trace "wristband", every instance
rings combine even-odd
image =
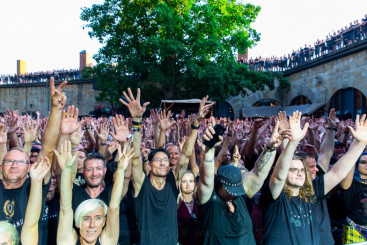
[[[344,131],[344,134],[349,134],[349,131]]]
[[[101,146],[106,146],[107,145],[106,141],[105,143],[100,143]]]
[[[140,131],[141,127],[141,125],[132,125],[132,128],[133,132],[138,131]]]
[[[192,122],[191,127],[193,129],[199,130],[198,129],[200,128],[200,124],[197,126],[195,126]]]
[[[132,125],[135,126],[141,126],[142,122],[140,122],[132,121]]]
[[[143,162],[149,162],[149,161],[148,157],[147,159],[143,159]]]
[[[335,130],[333,131],[337,132],[337,129],[333,127],[326,127],[327,130]]]
[[[268,152],[272,152],[276,150],[276,148],[274,148],[266,146],[266,151]]]

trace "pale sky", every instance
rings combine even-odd
[[[88,7],[95,3],[102,3],[102,0],[0,0],[0,30],[2,35],[0,45],[0,74],[16,74],[16,61],[20,59],[26,61],[28,72],[62,69],[79,69],[79,52],[85,49],[88,53],[95,54],[101,46],[97,40],[90,39],[86,30],[82,30],[83,23],[80,19],[81,7]],[[263,56],[262,57],[278,56],[291,53],[291,51],[307,44],[313,44],[318,39],[324,39],[329,32],[336,31],[347,25],[352,21],[361,19],[367,12],[367,0],[302,0],[248,0],[263,7],[256,21],[252,26],[261,34],[261,40],[254,49],[249,50],[249,57]]]

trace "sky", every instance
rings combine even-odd
[[[96,39],[91,39],[88,34],[88,30],[82,28],[84,24],[80,19],[81,8],[103,3],[104,0],[0,0],[0,30],[1,34],[0,49],[0,74],[16,74],[16,60],[23,60],[27,62],[27,72],[48,71],[63,69],[79,69],[79,53],[84,50],[91,54],[96,54],[101,46]],[[251,26],[261,34],[261,39],[256,46],[249,50],[249,57],[263,57],[280,56],[291,53],[293,49],[297,49],[307,44],[313,44],[318,39],[325,39],[326,35],[340,29],[356,19],[360,20],[367,12],[367,0],[302,0],[242,0],[242,2],[250,2],[262,8],[256,20]]]

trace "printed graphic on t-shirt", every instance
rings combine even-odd
[[[309,226],[312,221],[312,213],[310,209],[308,213],[307,210],[303,210],[302,207],[303,206],[297,206],[298,213],[293,213],[295,212],[291,211],[291,216],[290,221],[291,225],[293,222],[295,226],[298,227],[305,226]]]
[[[14,206],[15,204],[13,200],[12,201],[8,200],[4,203],[3,209],[3,213],[4,212],[8,220],[11,220],[13,218],[14,214]]]

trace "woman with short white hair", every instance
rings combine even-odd
[[[124,172],[127,167],[130,160],[134,155],[133,150],[126,153],[126,146],[121,154],[121,145],[118,149],[119,158],[115,181],[113,186],[109,208],[102,200],[96,199],[92,199],[86,200],[79,205],[75,212],[75,225],[79,230],[79,234],[73,227],[72,192],[72,172],[73,164],[76,164],[76,155],[71,155],[71,144],[68,140],[61,148],[61,153],[54,151],[62,169],[61,183],[59,223],[57,237],[57,244],[64,245],[77,244],[108,245],[117,244],[119,235],[119,215],[120,203],[122,199],[122,193],[124,178]]]

